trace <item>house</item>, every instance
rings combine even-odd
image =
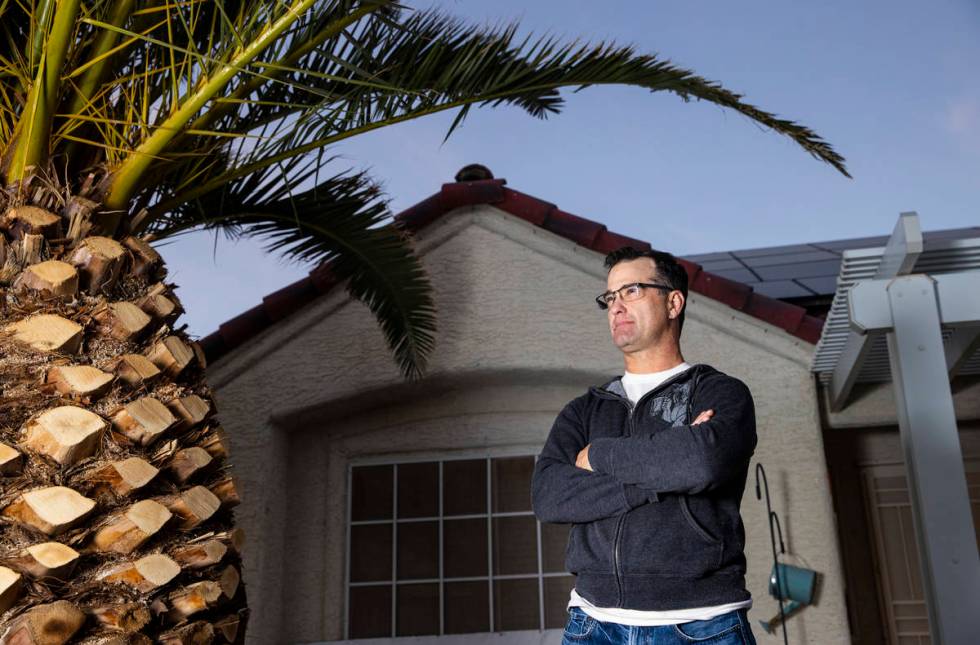
[[[400,214],[431,277],[438,314],[438,341],[425,379],[409,384],[400,377],[371,314],[321,270],[275,293],[202,340],[242,495],[237,519],[248,535],[244,574],[252,609],[248,638],[256,644],[418,636],[413,642],[559,642],[571,578],[563,569],[567,527],[537,523],[531,512],[529,487],[532,465],[558,411],[587,387],[622,372],[622,357],[609,341],[605,318],[591,299],[605,288],[604,253],[624,245],[648,247],[491,178],[445,184],[435,195]],[[913,583],[882,591],[875,558],[908,572],[911,555],[894,556],[896,544],[909,536],[901,518],[879,510],[899,483],[891,471],[902,462],[887,383],[862,386],[861,398],[843,412],[830,412],[810,367],[834,286],[809,278],[836,277],[840,249],[828,247],[698,256],[684,261],[692,280],[682,344],[687,361],[709,363],[747,382],[755,398],[759,440],[752,464],[764,463],[786,547],[785,561],[819,572],[816,602],[788,620],[789,638],[797,643],[883,642],[897,629],[921,629]],[[750,614],[760,643],[782,641],[757,627],[779,611],[767,588],[772,559],[766,509],[749,479],[742,505],[749,563],[747,581],[756,603]],[[965,376],[956,392],[965,453],[980,464],[980,383]],[[798,270],[807,251],[824,264]]]

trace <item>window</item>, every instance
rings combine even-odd
[[[479,632],[561,628],[566,620],[565,608],[574,579],[563,570],[568,526],[538,523],[531,510],[530,485],[535,460],[531,455],[351,466],[350,486],[347,594],[347,638],[458,634]]]

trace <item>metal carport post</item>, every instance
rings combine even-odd
[[[980,564],[950,385],[950,376],[976,348],[980,330],[980,272],[966,271],[934,275],[910,274],[911,265],[904,271],[892,271],[892,277],[859,281],[852,287],[848,298],[850,325],[856,337],[882,334],[886,337],[902,445],[905,460],[926,601],[933,643],[962,644],[976,642],[980,631]],[[918,233],[918,222],[913,213],[903,215],[881,261],[883,266],[894,260],[911,225],[913,234]],[[860,359],[846,366],[847,374],[833,374],[853,385],[861,365]],[[943,328],[953,334],[944,348]],[[846,394],[837,403],[838,407],[846,403]]]

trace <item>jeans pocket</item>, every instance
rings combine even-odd
[[[746,642],[743,633],[741,621],[737,611],[733,611],[707,620],[699,620],[673,625],[674,632],[683,642],[719,645],[741,645]]]
[[[592,633],[596,624],[596,620],[577,607],[573,607],[569,609],[569,617],[564,630],[564,638],[571,641],[575,641],[588,639]]]

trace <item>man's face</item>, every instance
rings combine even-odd
[[[627,302],[619,295],[607,310],[608,321],[613,342],[623,353],[631,353],[654,347],[665,335],[670,333],[670,320],[678,314],[677,299],[681,293],[647,288],[640,299]],[[664,284],[657,274],[655,262],[649,258],[639,258],[632,260],[620,262],[609,271],[607,279],[607,290],[614,291],[629,283],[651,283]]]

